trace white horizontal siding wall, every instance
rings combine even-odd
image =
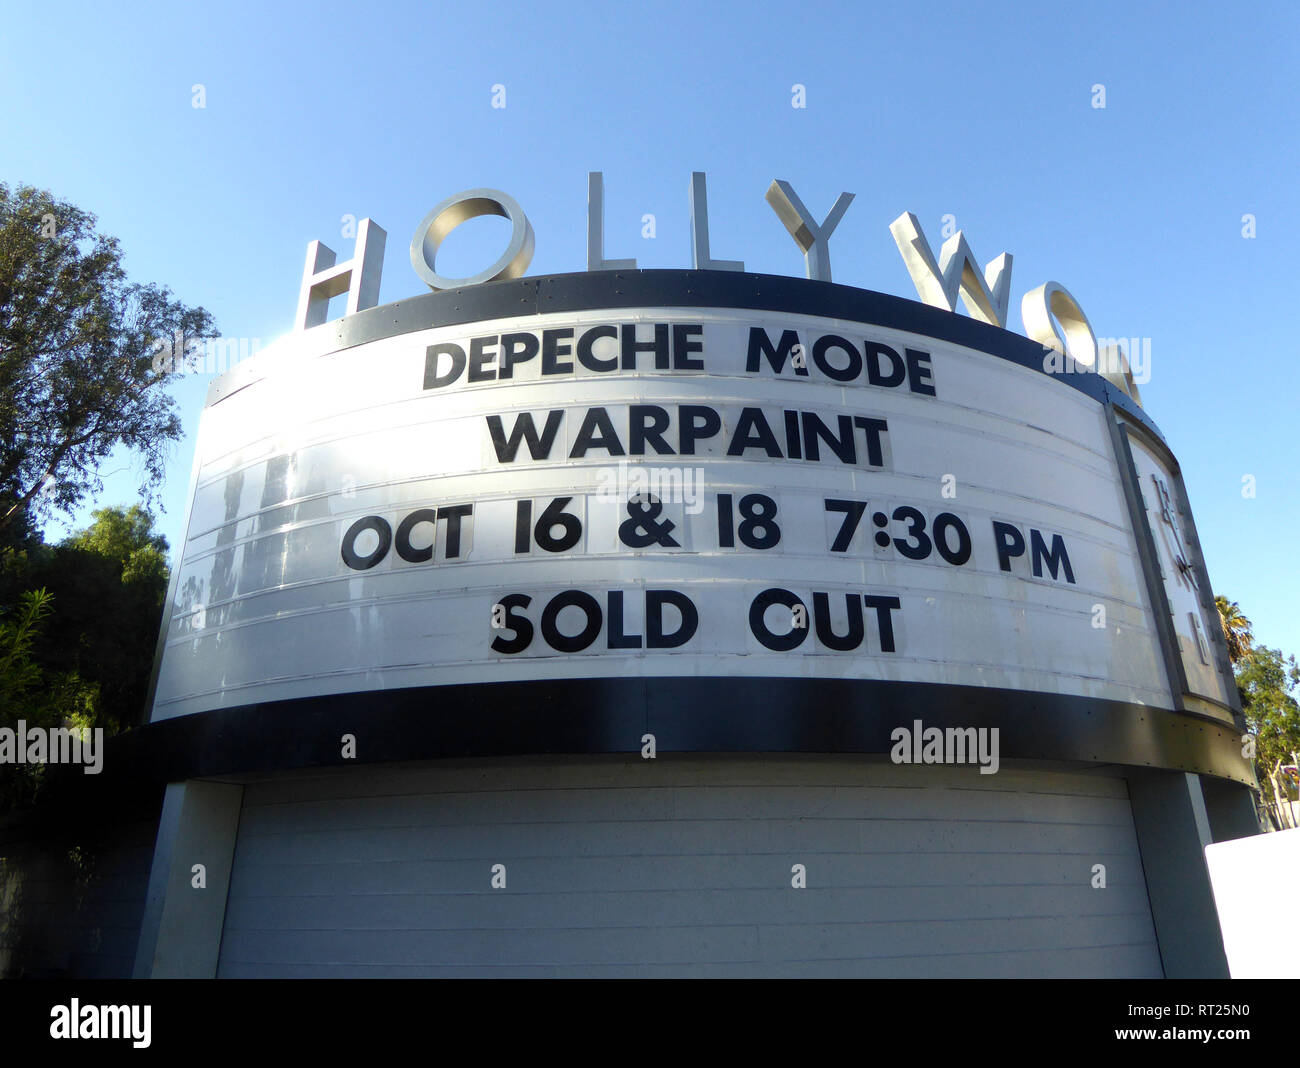
[[[1161,976],[1161,968],[1125,783],[1107,775],[1005,769],[988,777],[972,769],[900,767],[852,758],[745,757],[693,758],[671,755],[657,759],[600,758],[362,768],[278,777],[246,787],[221,951],[220,976]],[[507,888],[491,889],[492,865],[506,865]],[[791,888],[793,864],[805,865],[808,889]],[[1107,889],[1091,888],[1092,866],[1105,864]]]

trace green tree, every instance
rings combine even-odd
[[[152,514],[140,506],[98,509],[91,525],[52,546],[37,537],[7,559],[0,571],[0,603],[11,606],[0,614],[0,727],[15,728],[20,719],[29,727],[101,727],[107,736],[141,723],[169,576],[166,539],[154,531]],[[42,766],[0,765],[0,812],[36,801],[44,778]]]
[[[33,522],[55,510],[71,513],[83,498],[102,489],[97,466],[114,448],[124,447],[140,458],[143,474],[142,492],[148,502],[163,476],[169,443],[180,436],[181,424],[164,383],[183,369],[179,363],[156,359],[161,339],[204,339],[216,334],[209,312],[177,302],[165,287],[128,283],[117,240],[95,232],[95,216],[42,190],[23,185],[12,189],[0,182],[0,554],[14,550],[9,529],[23,512]]]
[[[40,686],[42,675],[40,665],[34,660],[32,650],[42,622],[48,617],[52,607],[52,597],[46,590],[41,589],[24,592],[10,618],[0,619],[0,716],[6,718],[29,702]]]
[[[1241,612],[1237,602],[1229,602],[1224,596],[1216,596],[1215,600],[1231,663],[1236,665],[1250,656],[1253,639],[1251,622]]]
[[[53,676],[76,677],[97,687],[96,722],[110,733],[139,724],[142,720],[169,577],[166,539],[153,530],[153,514],[138,505],[128,508],[114,507],[95,510],[92,525],[35,554],[28,567],[27,583],[45,588],[55,597],[55,611],[36,642],[36,655],[43,668]]]
[[[1256,644],[1236,672],[1237,686],[1250,731],[1256,736],[1256,772],[1265,794],[1278,801],[1288,800],[1287,792],[1278,773],[1279,766],[1293,763],[1293,753],[1300,752],[1300,708],[1294,692],[1300,685],[1300,668],[1294,656],[1284,657],[1280,650]]]
[[[42,630],[51,617],[53,596],[43,588],[22,593],[13,611],[0,618],[0,727],[16,729],[20,720],[29,728],[73,727],[84,728],[93,727],[97,718],[98,688],[73,673],[48,673],[40,662],[37,647]],[[43,778],[44,766],[21,763],[0,763],[0,812],[34,801]]]
[[[89,527],[68,537],[61,545],[64,550],[86,552],[102,559],[120,573],[120,581],[129,586],[143,586],[153,591],[148,595],[160,605],[168,577],[167,557],[168,545],[166,538],[153,530],[154,516],[138,504],[126,509],[115,507],[97,509],[92,514],[93,522]]]

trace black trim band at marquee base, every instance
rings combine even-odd
[[[163,720],[107,740],[103,773],[93,779],[127,792],[192,778],[386,762],[535,755],[640,753],[645,733],[654,733],[659,760],[678,753],[889,754],[894,730],[921,720],[930,728],[1000,728],[1000,760],[1043,760],[1164,769],[1203,774],[1254,786],[1253,770],[1242,754],[1241,734],[1231,725],[1200,716],[1122,702],[994,688],[891,681],[765,677],[645,677],[478,683],[317,696],[220,709]],[[58,792],[72,794],[85,787],[86,777],[51,765]],[[355,736],[355,760],[342,757],[342,735]]]

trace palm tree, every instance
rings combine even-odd
[[[1229,602],[1224,596],[1215,596],[1215,603],[1218,610],[1230,660],[1233,665],[1250,659],[1253,640],[1251,621],[1241,613],[1237,602]]]

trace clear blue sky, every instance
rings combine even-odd
[[[414,226],[439,199],[476,185],[504,189],[523,203],[538,236],[531,274],[584,269],[586,172],[605,171],[608,257],[636,256],[641,267],[689,267],[687,187],[691,170],[708,172],[713,254],[768,273],[802,274],[802,259],[762,197],[772,178],[788,179],[819,218],[843,189],[858,195],[831,243],[836,281],[916,297],[886,227],[904,209],[915,212],[937,248],[942,215],[952,213],[983,261],[1005,250],[1015,255],[1010,328],[1019,330],[1019,296],[1049,278],[1070,288],[1102,336],[1151,338],[1152,375],[1142,399],[1181,461],[1215,589],[1241,602],[1262,640],[1300,654],[1296,530],[1300,527],[1296,267],[1300,4],[1125,4],[905,4],[288,4],[202,2],[170,5],[10,5],[0,28],[0,181],[35,183],[98,214],[102,229],[121,238],[129,271],[213,312],[224,335],[272,341],[291,327],[307,242],[318,238],[350,256],[338,232],[343,214],[370,215],[390,232],[382,301],[422,291],[406,256]],[[178,545],[204,379],[176,387],[189,437],[175,448],[160,528]],[[480,220],[457,231],[438,267],[470,273],[496,257],[494,221]],[[133,502],[138,481],[126,456],[109,461],[103,504]],[[656,214],[656,239],[641,238],[642,214]],[[791,108],[793,84],[807,86],[807,109]],[[1256,215],[1257,237],[1242,238],[1243,214]],[[1091,107],[1095,83],[1106,86],[1106,109]],[[495,83],[506,86],[506,108],[490,106]],[[1257,497],[1242,498],[1245,474],[1256,476]],[[192,108],[193,85],[205,87],[206,108]]]

